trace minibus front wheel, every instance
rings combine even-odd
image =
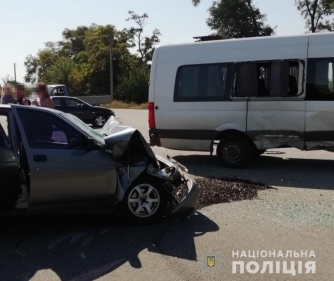
[[[228,136],[222,139],[221,139],[218,145],[217,150],[217,155],[222,163],[224,167],[234,168],[238,168],[243,167],[249,163],[251,156],[251,148],[246,137],[238,136]]]

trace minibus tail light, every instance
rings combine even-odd
[[[155,121],[154,104],[154,102],[150,102],[148,105],[149,114],[148,119],[149,125],[149,129],[154,129],[156,128]]]

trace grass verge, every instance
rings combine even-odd
[[[106,104],[100,105],[107,108],[116,109],[146,109],[148,108],[148,104],[146,103],[139,104],[135,103],[129,103],[121,101],[115,100],[113,102],[109,104]]]

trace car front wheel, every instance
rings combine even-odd
[[[98,127],[103,127],[106,121],[106,117],[102,115],[97,115],[94,120],[94,124]]]
[[[126,193],[123,199],[120,217],[131,223],[136,224],[149,224],[154,222],[162,216],[166,210],[167,205],[167,201],[166,192],[162,186],[164,182],[152,176],[144,175],[137,180],[131,186]]]

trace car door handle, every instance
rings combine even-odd
[[[35,155],[33,156],[34,162],[47,162],[47,156],[45,155]]]

